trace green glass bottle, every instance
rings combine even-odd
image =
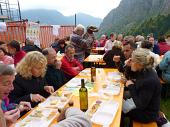
[[[88,91],[86,87],[85,86],[84,79],[81,79],[81,88],[79,90],[80,106],[80,108],[84,113],[88,108]]]

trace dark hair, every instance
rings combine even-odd
[[[13,69],[11,66],[3,64],[0,64],[0,76],[7,75],[14,75],[15,73],[14,67]]]
[[[6,56],[7,53],[6,50],[4,48],[0,47],[0,50],[2,50]]]
[[[114,33],[110,33],[110,37],[113,37],[115,34]]]
[[[160,36],[158,39],[158,43],[162,42],[166,42],[165,39],[165,37],[164,36]]]
[[[141,44],[141,48],[143,48],[150,49],[154,46],[147,40],[143,41]]]
[[[65,44],[65,40],[64,39],[60,39],[58,42],[58,44]]]
[[[68,41],[70,40],[70,36],[66,36],[65,40]]]
[[[16,49],[16,51],[20,51],[20,43],[18,41],[14,40],[9,43],[7,45],[11,47]]]
[[[47,49],[43,49],[45,50],[42,50],[42,54],[45,56],[47,56],[49,54]]]
[[[0,45],[7,44],[5,42],[1,41],[0,40]]]
[[[130,46],[134,51],[137,47],[137,43],[136,45],[132,40],[127,40],[129,41],[124,41],[123,46],[127,45],[131,45]]]

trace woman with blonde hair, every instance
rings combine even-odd
[[[159,79],[156,73],[153,69],[154,58],[149,55],[149,51],[145,49],[140,48],[132,52],[132,57],[129,61],[131,70],[134,74],[133,79],[128,80],[125,85],[126,89],[124,100],[123,109],[123,113],[133,121],[144,123],[155,122],[158,117],[158,112],[160,108],[161,89],[161,85],[160,84]],[[120,126],[123,127],[123,126],[124,125]]]
[[[47,86],[45,81],[44,78],[44,77],[46,70],[47,61],[44,55],[41,53],[37,51],[33,51],[26,54],[26,55],[17,65],[16,70],[17,74],[14,81],[14,89],[10,94],[10,101],[17,103],[21,101],[26,101],[31,103],[32,107],[36,106],[39,102],[43,101],[49,94],[50,93],[54,92],[54,90],[52,86]]]

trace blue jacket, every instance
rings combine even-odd
[[[163,58],[159,65],[159,67],[162,71],[162,78],[168,83],[170,83],[170,51],[169,51],[165,53]]]

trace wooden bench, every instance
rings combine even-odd
[[[167,99],[170,89],[170,84],[167,83],[161,79],[160,78],[160,82],[162,86],[162,90],[161,94],[164,99]]]
[[[158,127],[156,122],[146,123],[148,124],[142,123],[138,123],[140,122],[133,121],[133,127]]]

